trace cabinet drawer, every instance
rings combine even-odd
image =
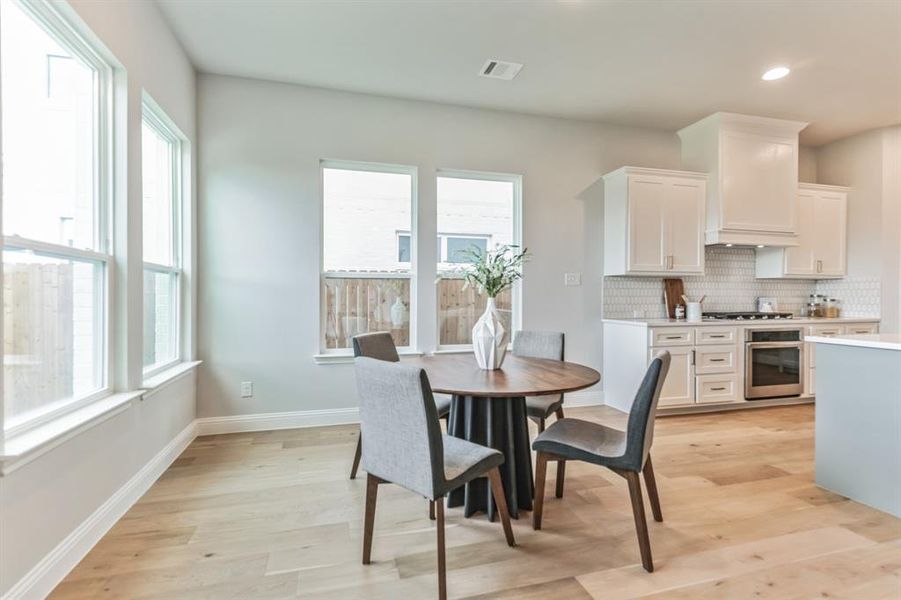
[[[736,346],[702,346],[695,349],[695,370],[697,374],[724,373],[732,373],[736,371],[737,353]]]
[[[844,334],[844,327],[840,325],[823,325],[814,325],[809,327],[808,331],[808,335],[814,335],[816,336],[831,337]],[[815,343],[808,343],[806,346],[806,353],[808,357],[808,366],[812,368],[815,367]]]
[[[696,345],[714,345],[735,344],[737,339],[737,328],[733,327],[701,327],[696,330]]]
[[[654,347],[661,346],[689,346],[694,345],[694,328],[684,328],[668,327],[666,328],[654,328],[650,329],[650,345]]]
[[[858,324],[850,324],[845,327],[845,333],[850,335],[871,334],[878,333],[878,323],[860,323]]]
[[[738,374],[718,374],[714,375],[699,375],[696,380],[697,389],[696,396],[696,402],[700,404],[707,403],[722,403],[739,401],[741,398],[739,391],[738,378]]]

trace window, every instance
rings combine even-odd
[[[485,236],[461,235],[457,236],[444,234],[438,234],[436,255],[439,262],[451,265],[459,265],[467,262],[465,258],[461,256],[461,251],[475,247],[483,252],[489,247],[489,237]],[[397,234],[397,254],[399,263],[410,263],[411,249],[411,237],[409,232],[402,232]]]
[[[487,297],[479,295],[475,289],[465,287],[463,280],[452,274],[466,261],[459,251],[475,247],[482,252],[507,244],[519,244],[518,220],[520,196],[520,178],[517,176],[440,172],[437,181],[437,226],[439,233],[437,309],[440,347],[471,346],[471,332],[475,323],[484,311],[487,303]],[[497,296],[497,305],[508,331],[512,332],[518,321],[518,286]]]
[[[3,327],[4,427],[10,435],[69,411],[108,392],[108,324],[110,319],[109,168],[111,69],[45,2],[4,2],[0,2],[0,85],[2,89],[3,269]]]
[[[180,213],[182,192],[182,138],[175,131],[169,120],[149,99],[145,99],[143,108],[142,139],[143,252],[144,267],[143,288],[144,297],[143,324],[143,361],[145,377],[158,372],[180,359],[179,340],[181,279]]]
[[[354,335],[374,331],[389,331],[398,347],[410,347],[415,334],[412,303],[415,278],[415,236],[413,213],[415,198],[415,169],[383,165],[325,162],[322,166],[323,201],[322,292],[322,345],[326,352],[346,352]]]

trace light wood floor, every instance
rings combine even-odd
[[[651,575],[641,569],[625,481],[609,471],[578,463],[568,464],[565,498],[555,500],[550,480],[542,532],[532,532],[528,518],[513,522],[519,547],[507,548],[499,523],[462,518],[460,509],[448,509],[448,586],[450,597],[557,599],[660,597],[693,599],[716,598],[901,598],[901,521],[813,486],[813,410],[811,405],[658,419],[653,455],[665,521],[649,524],[656,571]],[[354,447],[355,426],[199,437],[53,593],[52,599],[138,598],[205,599],[407,599],[436,597],[435,531],[424,500],[395,486],[381,486],[371,566],[360,565],[364,477],[349,482],[347,476]],[[621,417],[607,408],[570,409],[568,415],[621,423]]]

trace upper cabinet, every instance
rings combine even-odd
[[[799,184],[797,194],[799,212],[797,246],[782,248],[758,248],[756,273],[758,278],[799,278],[822,279],[845,277],[846,271],[847,223],[847,200],[848,188],[813,184]]]
[[[709,173],[706,206],[706,244],[776,245],[781,246],[795,245],[799,218],[796,197],[798,181],[798,134],[807,123],[719,112],[678,131],[682,144],[682,161],[685,168]]]
[[[624,167],[604,176],[605,188],[605,236],[604,275],[643,275],[666,276],[699,274],[704,272],[704,228],[706,187],[707,175],[699,173],[631,167]]]

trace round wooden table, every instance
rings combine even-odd
[[[525,397],[557,394],[579,390],[592,386],[600,380],[600,375],[596,370],[574,363],[544,359],[518,357],[508,353],[501,369],[492,371],[479,369],[472,354],[448,354],[404,359],[403,363],[422,367],[427,373],[433,392],[453,395],[447,431],[451,435],[499,450],[504,454],[505,462],[500,468],[510,514],[517,519],[521,510],[532,510],[533,482],[531,453]],[[496,509],[487,480],[480,478],[451,492],[448,497],[448,507],[463,506],[466,518],[483,510],[493,521]]]

